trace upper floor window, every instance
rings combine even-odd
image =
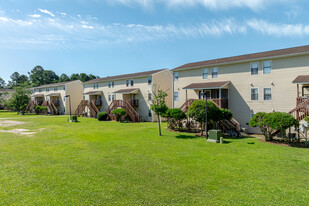
[[[54,91],[58,91],[58,87],[54,87]]]
[[[126,85],[128,88],[130,81],[129,80],[126,80]]]
[[[114,81],[110,82],[109,81],[108,86],[109,88],[114,87]]]
[[[263,64],[263,74],[270,74],[272,71],[272,61],[264,61]]]
[[[270,88],[264,88],[264,100],[272,100],[272,89]]]
[[[212,68],[212,78],[217,78],[218,76],[218,68]]]
[[[177,82],[179,78],[179,72],[175,72],[174,75],[174,81],[176,81]]]
[[[49,92],[49,88],[46,88],[46,92]]]
[[[178,101],[179,99],[179,92],[174,92],[174,101]]]
[[[203,79],[208,79],[208,74],[209,70],[210,69],[206,68],[204,69],[203,70]]]
[[[100,85],[95,83],[93,86],[94,89],[98,89],[99,86]]]
[[[251,100],[258,100],[258,96],[259,96],[258,92],[258,88],[251,88]]]
[[[130,80],[130,85],[133,86],[134,86],[134,80]]]
[[[42,92],[42,89],[39,89],[39,92]]]
[[[114,81],[112,81],[112,87],[114,87]]]
[[[65,90],[65,86],[64,85],[63,90]]]
[[[111,101],[111,95],[108,95],[108,101]]]
[[[251,75],[257,75],[258,73],[258,65],[259,65],[256,61],[255,63],[251,63]]]
[[[152,77],[148,77],[148,85],[151,85],[152,83]]]

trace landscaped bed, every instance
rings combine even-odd
[[[80,118],[78,123],[67,122],[67,118],[63,116],[56,117],[34,116],[18,116],[13,113],[6,113],[0,112],[0,118],[9,117],[11,121],[19,121],[24,123],[8,126],[0,125],[0,130],[26,129],[36,133],[31,135],[25,135],[10,133],[0,133],[0,205],[21,204],[36,205],[166,205],[307,205],[309,201],[309,149],[286,147],[264,143],[254,138],[225,139],[226,144],[207,143],[204,138],[198,138],[193,134],[173,132],[163,129],[163,137],[157,136],[157,123],[137,123],[101,122],[94,119]]]

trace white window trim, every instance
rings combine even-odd
[[[179,73],[180,72],[175,72],[173,76],[174,78],[174,82],[178,82],[179,80]],[[175,74],[177,73],[177,78],[176,80],[176,75]]]
[[[265,74],[264,71],[264,62],[270,61],[271,66],[271,70],[270,73],[265,73],[268,74],[272,74],[273,67],[272,60],[265,60],[267,61],[263,61],[262,64],[262,73]]]
[[[250,74],[251,76],[255,76],[259,74],[259,71],[260,67],[259,69],[260,65],[259,62],[251,62],[250,65]],[[258,65],[258,73],[256,74],[252,74],[252,64],[254,64],[257,63]]]
[[[253,87],[251,88],[250,89],[250,101],[259,101],[260,97],[259,92],[260,94],[259,89],[258,87]],[[257,91],[258,96],[257,100],[252,100],[252,89],[257,89],[258,93]]]
[[[177,91],[175,91],[173,95],[174,95],[174,101],[180,101],[179,100],[179,92]],[[178,94],[177,98],[178,96],[178,100],[175,98],[175,94],[176,92]]]
[[[273,95],[272,88],[270,87],[267,87],[263,88],[263,102],[264,101],[272,101],[273,99]],[[271,99],[269,100],[265,100],[265,90],[264,89],[270,89],[271,93]]]
[[[203,68],[202,71],[202,79],[209,79],[209,68]],[[204,78],[204,70],[207,70],[207,78]]]
[[[211,70],[211,78],[213,79],[217,79],[219,75],[219,71],[218,67],[212,67]],[[213,77],[213,69],[217,69],[217,76],[215,77]]]

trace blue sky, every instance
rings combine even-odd
[[[68,74],[85,72],[94,74],[102,77],[107,76],[163,68],[174,68],[183,64],[191,62],[236,55],[304,45],[309,44],[309,15],[306,11],[309,7],[309,2],[304,0],[162,0],[20,0],[0,0],[0,76],[7,81],[12,73],[17,71],[23,75],[37,65],[41,65],[45,69],[52,69],[58,74],[64,73]]]

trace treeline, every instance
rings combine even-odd
[[[77,80],[84,82],[94,79],[98,78],[100,77],[90,74],[83,73],[77,74],[79,73],[74,73],[69,76],[68,75],[64,73],[59,76],[53,71],[51,70],[46,70],[42,68],[44,67],[39,66],[35,66],[29,73],[28,71],[28,75],[22,74],[17,73],[19,72],[15,72],[10,76],[11,80],[10,79],[6,85],[5,83],[1,77],[0,78],[0,87],[4,88],[4,87],[9,89],[22,86],[23,87],[35,87],[47,84]]]

